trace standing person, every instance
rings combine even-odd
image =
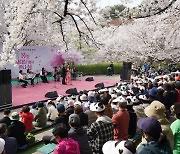
[[[20,70],[19,73],[19,79],[18,77],[19,81],[19,82],[23,82],[24,84],[23,83],[22,87],[26,88],[28,83],[25,79],[25,76],[22,70]]]
[[[103,144],[110,140],[113,140],[114,133],[113,132],[113,126],[112,121],[109,117],[104,115],[105,106],[101,103],[100,102],[96,103],[92,103],[90,106],[90,110],[95,112],[96,116],[97,116],[97,120],[91,124],[90,128],[87,130],[87,134],[89,137],[89,142],[90,146],[92,149],[93,154],[103,154],[102,150]]]
[[[70,138],[68,138],[68,129],[66,125],[62,123],[58,125],[53,129],[53,132],[52,132],[58,143],[54,151],[54,154],[80,154],[80,151],[78,142]]]
[[[65,65],[64,63],[61,71],[62,80],[62,84],[66,85],[65,84],[67,83],[65,82],[66,76],[66,70]]]
[[[111,70],[111,75],[115,74],[114,73],[114,65],[112,61],[111,62],[110,66]]]
[[[68,66],[66,71],[66,75],[65,82],[66,80],[66,85],[71,85],[71,71],[69,65]]]
[[[60,72],[58,68],[56,67],[54,67],[54,69],[53,76],[55,81],[60,81]]]
[[[40,76],[42,80],[43,83],[49,83],[46,76],[47,72],[44,67],[43,69],[42,67],[41,73],[40,71]]]
[[[176,119],[171,125],[170,127],[173,133],[174,137],[174,145],[173,154],[179,154],[180,152],[180,145],[179,147],[180,143],[180,104],[178,103],[174,105],[174,114],[176,115],[174,115]]]
[[[117,140],[127,140],[128,138],[128,130],[130,118],[128,111],[126,109],[127,103],[127,99],[126,101],[123,97],[119,97],[112,101],[119,103],[118,104],[119,111],[112,117],[112,122],[114,126],[114,139]]]

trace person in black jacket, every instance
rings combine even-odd
[[[9,117],[11,111],[9,109],[5,109],[4,112],[4,116],[1,120],[0,118],[0,123],[5,123],[8,127],[11,123],[11,119]]]
[[[62,84],[66,84],[65,80],[66,76],[66,70],[65,65],[64,63],[61,71],[62,80]]]
[[[18,150],[19,149],[26,149],[27,147],[27,143],[25,133],[25,126],[20,120],[19,122],[19,118],[20,118],[18,113],[17,112],[13,112],[11,115],[11,117],[12,121],[10,126],[8,128],[8,136],[11,137],[15,137],[17,141]]]

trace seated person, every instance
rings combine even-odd
[[[25,125],[20,121],[19,120],[20,118],[19,113],[15,112],[14,111],[11,115],[11,119],[12,121],[11,125],[8,128],[8,136],[11,137],[15,137],[17,141],[18,150],[19,149],[26,149],[27,147],[27,143],[25,133]]]
[[[43,103],[41,102],[39,103],[38,104],[38,111],[36,116],[35,117],[35,121],[34,126],[37,127],[45,127],[47,123],[47,112],[45,108]]]
[[[17,142],[16,138],[12,137],[8,137],[7,134],[7,125],[3,123],[1,123],[0,126],[0,138],[3,138],[5,141],[5,150],[7,154],[13,154],[17,152]]]
[[[5,143],[4,139],[0,138],[0,154],[6,154],[5,149]]]
[[[54,149],[54,154],[68,153],[69,154],[80,154],[80,151],[78,142],[68,137],[68,130],[66,125],[64,124],[60,124],[56,126],[55,127],[52,132],[55,138],[58,143],[56,146],[55,151]]]
[[[55,102],[53,102],[50,100],[48,100],[47,105],[48,112],[47,117],[49,121],[54,121],[58,116],[58,112],[54,103]]]
[[[41,73],[40,71],[40,76],[42,80],[43,83],[49,83],[46,76],[47,72],[44,67],[43,69],[42,67]]]
[[[21,69],[19,72],[19,78],[18,76],[19,82],[23,82],[24,84],[23,83],[22,87],[26,88],[28,83],[25,79],[25,75]]]
[[[27,70],[27,80],[30,80],[31,81],[31,85],[34,85],[34,79],[36,75],[36,74],[31,71],[28,69]]]
[[[32,131],[30,130],[34,129],[34,127],[32,123],[34,119],[34,117],[32,113],[30,111],[29,105],[28,107],[27,105],[23,107],[20,112],[21,120],[21,122],[23,122],[26,128],[26,131]]]
[[[0,123],[5,123],[8,127],[11,123],[11,120],[9,116],[11,111],[9,109],[5,109],[4,112],[4,116],[1,120],[0,118]]]

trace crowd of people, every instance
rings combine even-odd
[[[1,144],[0,152],[5,151],[9,154],[18,149],[26,149],[28,143],[25,134],[37,127],[45,127],[48,121],[52,122],[53,130],[51,136],[44,136],[43,140],[45,144],[52,143],[56,144],[54,151],[55,154],[61,154],[65,153],[72,154],[110,154],[108,153],[119,154],[143,154],[147,153],[152,154],[180,154],[180,73],[178,72],[167,74],[156,74],[155,76],[153,71],[147,71],[147,72],[138,76],[133,76],[130,82],[119,82],[114,87],[99,89],[95,91],[81,91],[77,96],[64,96],[60,95],[56,100],[48,100],[46,103],[40,102],[35,103],[31,108],[28,106],[23,106],[19,113],[8,110],[4,110],[4,117],[0,121],[0,130]],[[134,137],[137,132],[141,132],[142,138],[140,144],[136,145],[131,141],[129,139]],[[1,150],[4,146],[5,150]]]

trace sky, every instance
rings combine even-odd
[[[102,9],[103,8],[107,6],[111,6],[115,5],[120,4],[121,1],[119,0],[99,0],[99,5]],[[129,3],[125,5],[129,7],[131,8],[136,6],[140,4],[142,0],[132,0],[132,3]]]

